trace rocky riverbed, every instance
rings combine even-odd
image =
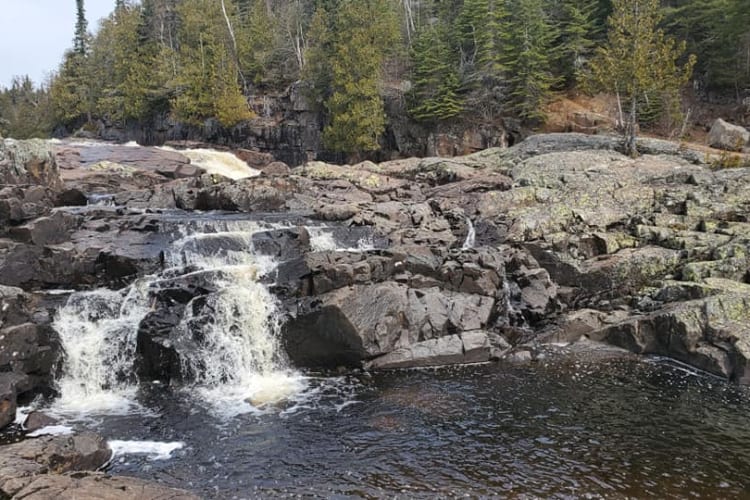
[[[14,421],[16,402],[39,393],[52,394],[65,357],[53,320],[72,290],[120,289],[147,275],[159,275],[160,287],[148,295],[150,310],[138,324],[134,366],[125,377],[185,384],[197,376],[185,363],[204,344],[203,323],[193,321],[187,342],[183,326],[186,313],[209,316],[216,290],[215,272],[169,275],[169,248],[185,236],[184,227],[218,215],[261,224],[251,235],[252,251],[275,262],[274,272],[258,278],[277,299],[283,355],[296,367],[373,370],[484,362],[501,359],[532,362],[546,343],[574,343],[585,337],[643,354],[664,355],[733,381],[750,382],[749,284],[750,169],[715,170],[706,155],[665,141],[645,139],[638,144],[643,155],[635,160],[618,153],[619,140],[615,137],[553,134],[535,136],[509,149],[489,149],[467,157],[411,159],[343,166],[313,162],[292,169],[264,155],[241,153],[254,170],[233,180],[191,161],[186,153],[150,148],[34,141],[0,140],[0,427]],[[240,240],[221,235],[207,244],[217,252],[231,250]],[[98,476],[65,476],[77,488],[100,482]]]

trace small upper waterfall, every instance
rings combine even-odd
[[[466,217],[466,221],[468,229],[467,235],[462,247],[463,250],[466,250],[474,248],[476,240],[476,230],[474,225],[472,221],[469,217]]]
[[[139,324],[156,306],[155,293],[177,276],[182,278],[200,276],[213,290],[199,306],[192,301],[186,306],[178,328],[178,335],[192,336],[199,328],[200,348],[179,353],[182,369],[197,384],[194,392],[222,414],[243,413],[286,398],[304,389],[304,378],[287,367],[278,337],[280,327],[275,298],[259,280],[276,266],[271,258],[257,255],[253,250],[252,234],[269,229],[270,225],[249,221],[204,221],[186,230],[184,236],[173,243],[165,256],[166,269],[157,275],[141,278],[122,291],[102,290],[74,293],[58,312],[53,325],[60,336],[65,353],[63,374],[57,384],[60,395],[54,408],[63,413],[75,413],[127,411],[131,407],[137,383],[133,375]]]
[[[208,174],[218,174],[231,179],[236,180],[260,175],[259,171],[250,167],[243,161],[232,153],[217,151],[210,149],[182,149],[178,150],[168,147],[161,147],[160,149],[171,151],[175,151],[190,159],[192,165],[203,168]]]

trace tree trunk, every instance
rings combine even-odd
[[[631,110],[628,118],[628,122],[625,131],[625,154],[633,158],[637,157],[638,155],[636,140],[637,134],[637,96],[631,96]]]

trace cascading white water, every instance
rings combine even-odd
[[[468,228],[468,232],[464,243],[462,247],[463,250],[466,250],[474,248],[476,241],[476,231],[475,227],[473,223],[469,217],[467,217],[466,221]]]
[[[146,282],[139,280],[121,292],[103,289],[89,292],[78,292],[71,295],[66,305],[57,312],[53,326],[58,333],[65,352],[65,359],[62,378],[56,383],[60,396],[55,403],[55,410],[64,413],[83,414],[95,411],[105,411],[111,413],[124,413],[132,409],[135,386],[132,382],[132,362],[135,354],[137,330],[140,322],[149,311]]]
[[[143,278],[121,291],[102,290],[74,293],[56,316],[53,326],[59,333],[65,353],[63,376],[57,383],[60,394],[54,409],[64,414],[97,412],[116,413],[132,409],[136,383],[132,375],[139,324],[156,303],[149,297],[171,276],[203,273],[216,291],[208,296],[202,314],[210,315],[209,321],[201,321],[201,346],[192,352],[180,352],[183,369],[195,377],[197,387],[193,392],[203,398],[212,408],[225,415],[243,413],[278,402],[305,389],[305,378],[286,367],[278,339],[279,323],[275,298],[258,279],[276,266],[271,258],[259,256],[253,251],[252,234],[269,229],[269,225],[244,221],[205,222],[192,225],[196,231],[176,241],[167,253],[165,261],[170,267],[162,275]],[[192,303],[187,306],[179,328],[187,336],[196,319]]]
[[[210,149],[190,149],[178,150],[168,147],[160,147],[159,149],[180,153],[191,160],[191,164],[203,168],[208,174],[218,174],[234,180],[258,176],[261,172],[250,167],[246,163],[230,152],[223,152]]]
[[[278,336],[280,325],[275,299],[264,285],[258,282],[259,277],[271,271],[276,266],[270,258],[257,256],[252,250],[252,234],[262,229],[258,227],[253,230],[197,234],[184,238],[176,243],[168,256],[169,262],[188,264],[199,271],[212,272],[211,279],[218,292],[210,295],[203,310],[210,311],[211,317],[208,322],[196,317],[192,303],[188,304],[179,328],[182,335],[191,336],[190,328],[197,320],[201,325],[203,339],[200,349],[184,353],[181,359],[184,372],[193,374],[199,386],[197,393],[221,414],[232,415],[279,402],[304,389],[304,378],[287,368],[282,355]],[[210,240],[224,247],[224,251],[207,255],[205,250],[215,247]],[[227,245],[225,239],[232,241],[236,246]]]
[[[374,242],[372,236],[364,237],[358,240],[356,246],[352,247],[342,247],[336,239],[332,227],[305,227],[310,236],[310,246],[313,251],[344,251],[361,252],[371,250],[375,248]]]

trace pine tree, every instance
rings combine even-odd
[[[750,86],[750,8],[750,0],[682,0],[666,10],[667,24],[672,34],[686,41],[688,50],[697,56],[695,71],[699,80],[708,88],[733,92]]]
[[[249,0],[243,8],[247,10],[242,17],[241,30],[238,30],[239,55],[240,63],[250,82],[256,86],[260,85],[269,78],[272,71],[271,63],[275,47],[274,33],[277,31],[274,20],[269,13],[265,0]]]
[[[95,101],[92,90],[90,74],[91,68],[88,63],[89,47],[89,38],[83,0],[76,0],[76,16],[75,33],[73,41],[73,49],[65,53],[58,75],[53,81],[50,87],[50,101],[51,111],[57,122],[65,126],[74,127],[80,126],[86,121],[90,122],[94,111]]]
[[[220,5],[212,0],[184,0],[177,6],[177,13],[180,19],[178,59],[179,65],[177,72],[175,94],[172,105],[177,117],[189,123],[198,124],[209,118],[216,117],[223,126],[229,127],[252,117],[239,84],[239,71],[232,53],[231,41]]]
[[[593,86],[617,94],[619,103],[622,97],[628,100],[630,107],[627,119],[619,116],[625,136],[625,151],[632,156],[637,155],[636,141],[638,117],[638,101],[652,91],[669,95],[673,99],[678,99],[680,90],[689,80],[696,59],[691,55],[683,66],[677,64],[685,50],[685,44],[666,37],[663,31],[657,27],[661,19],[659,0],[613,0],[613,12],[609,19],[608,41],[606,46],[599,49],[591,65],[590,81]]]

